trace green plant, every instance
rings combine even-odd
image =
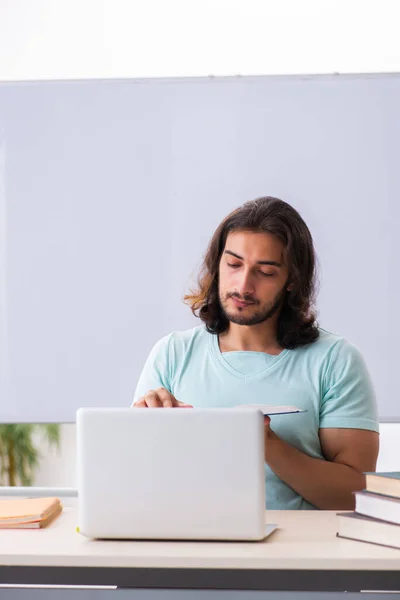
[[[35,444],[35,436],[38,434],[47,440],[49,447],[55,446],[58,450],[60,445],[60,428],[59,424],[2,424],[0,427],[0,485],[16,486],[20,484],[24,486],[32,485],[35,470],[38,466],[42,457],[37,446]]]

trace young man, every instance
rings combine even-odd
[[[345,339],[317,327],[313,310],[315,283],[315,256],[311,234],[302,218],[294,208],[279,199],[266,197],[245,204],[228,215],[216,230],[207,251],[199,281],[199,289],[184,298],[204,324],[187,331],[170,333],[155,345],[147,360],[135,393],[134,407],[229,407],[246,403],[253,404],[296,405],[308,412],[265,418],[265,459],[267,507],[271,509],[318,509],[349,510],[354,509],[353,492],[365,486],[364,471],[375,471],[379,445],[376,401],[366,366],[359,351]]]

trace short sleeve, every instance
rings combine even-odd
[[[142,396],[150,390],[162,387],[171,392],[170,385],[169,360],[168,358],[169,352],[170,334],[163,338],[156,343],[150,352],[140,375],[134,395],[133,403],[135,402]]]
[[[378,413],[375,392],[366,364],[360,351],[356,347],[344,340],[340,340],[334,347],[327,365],[323,379],[322,399],[320,409],[320,428],[347,428],[364,429],[379,432]]]

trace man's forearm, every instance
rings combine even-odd
[[[320,509],[333,510],[354,510],[354,500],[353,491],[363,489],[365,485],[365,476],[347,465],[331,462],[321,459],[313,458],[303,453],[287,443],[274,434],[266,440],[266,447],[265,456],[266,462],[276,475],[306,500]]]

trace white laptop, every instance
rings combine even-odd
[[[80,408],[77,412],[78,523],[80,533],[92,538],[112,539],[249,540],[261,540],[271,533],[277,526],[265,524],[264,441],[262,411],[245,408],[239,409]]]

